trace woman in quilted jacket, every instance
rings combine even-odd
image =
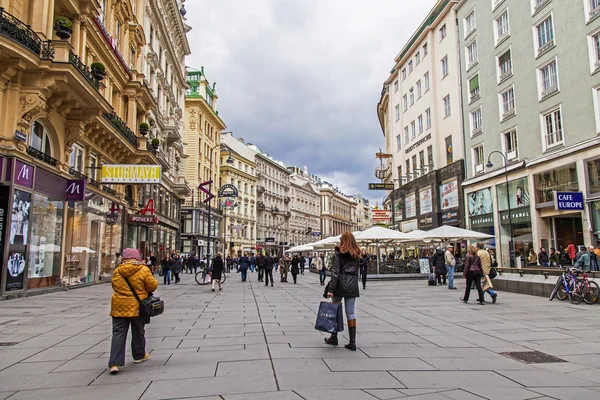
[[[332,302],[341,304],[343,298],[347,318],[350,341],[345,348],[356,352],[356,326],[355,301],[359,294],[358,276],[361,257],[361,251],[355,239],[354,235],[350,232],[346,232],[342,234],[340,241],[339,252],[335,252],[332,259],[331,276],[329,287],[328,297],[333,298]],[[325,343],[333,345],[338,345],[337,333],[333,333],[330,338],[326,338]]]
[[[109,362],[110,374],[118,374],[119,367],[125,365],[125,350],[128,330],[131,325],[133,359],[136,364],[141,363],[149,359],[149,355],[145,351],[145,318],[139,316],[139,304],[126,280],[128,280],[131,286],[141,300],[146,298],[157,289],[158,283],[151,272],[141,260],[141,255],[137,249],[127,248],[122,253],[122,263],[115,269],[112,279],[113,294],[111,304],[111,315],[113,323],[113,332]]]

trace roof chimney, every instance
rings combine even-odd
[[[240,137],[241,138],[238,138],[239,141],[243,143],[244,143],[244,139]]]

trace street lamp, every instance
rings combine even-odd
[[[492,168],[493,166],[490,160],[492,154],[496,153],[500,154],[503,158],[504,164],[504,170],[506,185],[506,193],[508,209],[509,224],[510,232],[509,250],[510,254],[510,264],[511,268],[514,268],[514,240],[512,219],[511,212],[510,200],[509,191],[509,184],[507,166],[507,158],[505,154],[499,151],[492,151],[488,156],[488,160],[485,168]],[[500,226],[503,224],[500,220]]]
[[[211,223],[211,199],[207,202],[208,216],[208,222],[207,245],[207,267],[210,263],[210,248],[211,232],[212,228]],[[209,193],[211,192],[212,180],[212,172],[213,154],[213,150],[218,146],[220,146],[220,143],[213,146],[210,150],[209,175],[209,182],[208,189]],[[229,155],[226,161],[227,164],[232,164],[235,162],[231,156],[231,151],[229,151]]]

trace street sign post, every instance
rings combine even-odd
[[[392,183],[369,183],[369,190],[393,190],[394,188],[394,184]]]

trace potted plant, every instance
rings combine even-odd
[[[72,33],[72,24],[71,20],[63,16],[56,18],[54,29],[56,34],[59,38],[64,40],[69,39]]]
[[[103,80],[105,76],[105,65],[100,62],[93,62],[91,65],[91,71],[96,79],[99,81]]]
[[[145,136],[149,131],[149,125],[146,123],[144,122],[139,125],[140,134],[143,136]]]
[[[153,150],[158,150],[160,143],[159,139],[157,138],[153,138],[155,139],[152,139],[151,143],[153,148],[155,149]]]

